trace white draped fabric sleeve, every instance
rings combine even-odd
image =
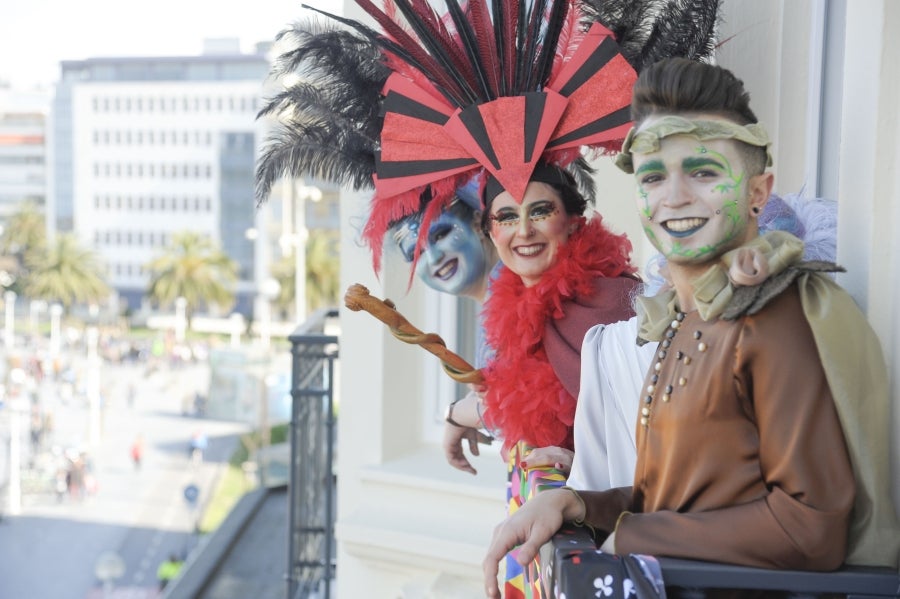
[[[582,490],[600,490],[633,485],[636,457],[635,434],[643,381],[655,355],[657,343],[648,343],[640,347],[636,344],[637,328],[636,317],[629,320],[606,325],[597,325],[587,331],[583,342],[581,357],[581,383],[574,423],[574,441],[575,457],[567,483],[571,487]]]

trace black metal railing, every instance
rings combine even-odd
[[[315,313],[289,337],[292,352],[290,448],[288,567],[287,574],[287,599],[311,598],[329,599],[334,572],[334,521],[336,484],[333,465],[335,441],[334,368],[338,355],[338,336],[325,334],[327,323],[339,315],[335,308]]]
[[[756,591],[760,597],[763,592],[806,599],[821,597],[845,597],[849,599],[886,599],[900,597],[900,574],[895,568],[885,567],[845,566],[833,572],[819,572],[765,569],[689,560],[661,557],[657,559],[666,587],[677,587],[676,596],[685,599],[703,599],[709,596],[722,596],[718,592],[723,589]],[[566,525],[541,549],[542,571],[546,576],[543,584],[549,591],[545,597],[593,597],[596,593],[595,581],[609,573],[609,561],[605,560],[585,528]]]

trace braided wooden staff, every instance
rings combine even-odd
[[[403,342],[419,345],[439,358],[445,372],[454,380],[461,383],[479,384],[483,382],[481,371],[476,369],[461,357],[447,348],[443,339],[435,333],[424,333],[409,323],[406,318],[395,309],[395,305],[388,299],[383,301],[371,295],[368,289],[359,283],[349,287],[344,296],[345,306],[354,311],[365,310],[387,325],[394,336]]]

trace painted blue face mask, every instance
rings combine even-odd
[[[427,233],[416,267],[417,276],[427,285],[435,290],[456,295],[464,295],[483,280],[488,265],[482,236],[475,228],[472,217],[465,205],[456,204],[433,220]],[[397,225],[394,236],[403,257],[409,263],[413,263],[419,232],[420,220],[412,216]]]

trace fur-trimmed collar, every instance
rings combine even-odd
[[[537,447],[553,445],[572,448],[572,427],[574,419],[575,399],[565,389],[548,361],[542,342],[547,320],[563,318],[567,301],[595,292],[594,281],[599,277],[615,277],[635,271],[628,261],[632,245],[625,236],[613,234],[602,225],[600,215],[585,220],[561,247],[556,261],[541,277],[537,285],[526,287],[519,276],[505,267],[491,286],[490,295],[484,307],[486,338],[496,355],[485,370],[487,390],[485,419],[488,425],[502,434],[506,449],[521,439]]]

